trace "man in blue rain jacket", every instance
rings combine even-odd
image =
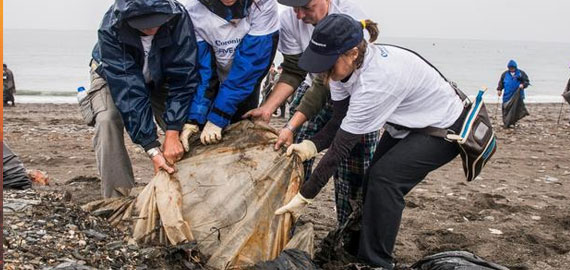
[[[91,86],[87,97],[80,102],[84,116],[89,123],[95,126],[94,144],[98,168],[102,181],[102,192],[104,197],[126,195],[134,185],[134,180],[131,163],[123,141],[123,124],[134,143],[140,145],[151,159],[156,173],[160,168],[170,173],[174,172],[174,163],[181,158],[184,152],[178,135],[186,121],[189,105],[199,81],[197,70],[197,47],[193,24],[184,7],[175,0],[117,0],[106,13],[98,31],[98,42],[93,51]],[[164,144],[158,141],[157,129],[154,120],[165,133]]]

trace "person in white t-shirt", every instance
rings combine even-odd
[[[392,253],[405,203],[404,196],[430,172],[453,160],[459,153],[459,146],[438,137],[432,137],[416,130],[428,127],[444,128],[456,132],[460,130],[466,111],[462,102],[450,84],[429,64],[417,55],[405,49],[393,46],[371,45],[364,39],[363,28],[367,29],[373,42],[378,34],[376,24],[370,21],[357,21],[346,15],[336,14],[329,16],[318,24],[312,36],[310,45],[299,60],[299,66],[309,72],[326,74],[325,82],[330,80],[330,90],[334,108],[334,116],[321,131],[310,139],[290,146],[287,150],[288,155],[295,153],[304,160],[313,157],[322,150],[329,148],[308,181],[303,184],[299,192],[288,204],[277,210],[276,214],[299,211],[320,192],[342,159],[347,157],[362,135],[387,125],[375,152],[364,187],[365,193],[363,212],[357,255],[362,262],[380,269],[393,269]]]
[[[347,0],[277,0],[281,4],[291,7],[280,13],[280,36],[278,49],[284,55],[283,71],[278,82],[269,97],[260,107],[249,112],[244,116],[269,123],[271,116],[277,109],[289,96],[294,95],[290,107],[290,114],[298,116],[289,120],[286,126],[281,130],[275,149],[279,149],[283,145],[290,145],[293,141],[298,143],[315,135],[330,120],[332,113],[332,104],[328,88],[313,74],[309,74],[298,67],[298,59],[310,42],[310,38],[316,24],[328,15],[340,13],[348,15],[356,19],[364,19],[365,15],[354,2]],[[334,175],[336,208],[338,225],[344,224],[352,212],[353,204],[362,204],[362,179],[366,169],[370,163],[377,143],[379,139],[379,131],[375,130],[365,135],[357,145],[351,155],[342,161]],[[308,180],[312,172],[314,158],[304,162],[305,180]]]
[[[199,70],[201,80],[188,112],[188,119],[181,137],[185,150],[189,150],[188,138],[199,131],[199,126],[204,126],[200,138],[203,144],[212,144],[222,141],[222,129],[234,122],[241,120],[241,115],[258,106],[261,82],[267,73],[274,58],[277,46],[279,25],[278,6],[276,0],[191,0],[185,5],[193,21],[197,39]]]

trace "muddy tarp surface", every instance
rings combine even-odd
[[[3,187],[5,188],[24,189],[31,188],[31,181],[27,175],[26,170],[23,165],[18,156],[13,153],[6,143],[3,142]]]
[[[273,145],[277,137],[276,131],[268,126],[256,125],[249,121],[243,121],[230,126],[224,133],[223,143],[206,146],[201,145],[198,136],[191,138],[191,151],[180,161],[176,165],[178,171],[174,174],[159,173],[152,179],[134,201],[129,203],[123,199],[119,199],[95,202],[84,206],[85,210],[104,213],[109,216],[112,223],[119,225],[124,221],[133,221],[133,237],[137,242],[150,244],[163,243],[174,245],[195,241],[199,249],[207,258],[207,266],[220,269],[251,266],[259,262],[272,260],[278,257],[290,241],[294,218],[289,214],[275,216],[274,211],[287,202],[298,192],[302,177],[302,165],[296,156],[288,157],[284,154],[284,149],[274,152]],[[312,227],[307,234],[305,229],[301,240],[291,241],[297,243],[289,249],[300,249],[312,255],[313,237]]]
[[[505,103],[503,103],[502,107],[503,119],[504,127],[508,127],[514,124],[524,117],[530,115],[523,100],[521,97],[520,89],[518,89],[513,95],[509,101]]]
[[[428,256],[422,259],[413,265],[411,266],[412,270],[455,270],[459,269],[464,270],[509,270],[508,268],[491,262],[488,262],[481,258],[471,253],[463,251],[448,251]]]

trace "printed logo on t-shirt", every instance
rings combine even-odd
[[[380,49],[380,53],[382,57],[388,57],[388,51],[383,47],[379,47]]]
[[[233,38],[235,39],[225,40],[216,40],[214,41],[216,54],[217,55],[222,57],[228,55],[232,55],[235,53],[237,46],[241,43],[242,39],[243,38]]]

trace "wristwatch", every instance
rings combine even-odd
[[[290,130],[294,135],[296,132],[296,128],[294,128],[288,121],[284,126],[283,128]]]
[[[158,155],[162,154],[162,153],[159,147],[155,147],[153,148],[152,148],[146,151],[147,154],[151,159]]]

